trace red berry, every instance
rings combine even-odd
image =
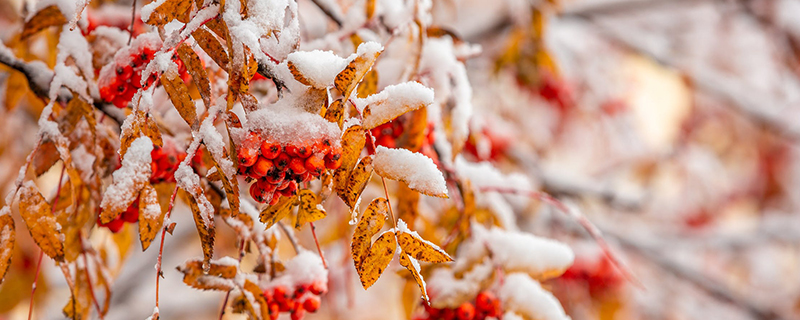
[[[318,281],[313,282],[309,288],[309,291],[315,295],[320,295],[326,292],[327,291],[327,287],[326,286],[323,282],[318,280]]]
[[[112,233],[116,233],[121,230],[124,224],[124,221],[119,217],[117,217],[117,218],[113,220],[106,224],[100,224],[101,228],[103,226],[108,228]]]
[[[325,164],[324,157],[320,154],[316,154],[306,159],[304,165],[306,170],[311,173],[315,176],[319,176],[325,169]]]
[[[395,148],[396,146],[395,138],[389,135],[382,135],[376,139],[376,144],[382,146],[384,146],[388,148]]]
[[[274,166],[271,160],[269,160],[263,157],[259,157],[255,164],[253,165],[252,170],[258,177],[263,177],[267,175],[267,174]]]
[[[303,142],[303,143],[297,145],[296,156],[304,159],[310,157],[313,153],[313,146],[307,142]]]
[[[325,156],[325,164],[326,168],[333,170],[338,169],[341,165],[341,153],[337,153],[331,152]]]
[[[277,185],[281,184],[284,180],[285,176],[285,172],[277,169],[278,168],[274,168],[269,171],[265,177],[265,181],[269,182],[271,184]]]
[[[138,199],[130,206],[120,215],[120,219],[125,222],[132,223],[138,222],[139,216]]]
[[[264,189],[260,188],[258,183],[253,183],[250,187],[249,191],[252,198],[257,201],[262,203],[266,202]]]
[[[320,305],[320,298],[317,296],[310,296],[304,301],[302,305],[305,310],[309,312],[315,312],[319,309]]]
[[[248,167],[252,166],[257,161],[258,157],[257,151],[253,149],[245,147],[240,147],[237,152],[237,156],[239,161],[239,164],[243,166]]]
[[[293,181],[288,181],[288,185],[282,189],[279,190],[279,191],[281,195],[289,197],[294,195],[297,191],[297,182]]]
[[[456,316],[457,320],[471,320],[474,318],[475,314],[475,308],[471,303],[467,302],[466,302],[462,304],[455,310]]]
[[[268,159],[274,159],[282,152],[282,147],[277,143],[270,141],[266,140],[261,144],[260,148],[262,156]]]
[[[288,169],[290,169],[291,170],[293,174],[302,174],[306,172],[305,163],[304,159],[297,157],[293,158],[289,161]]]
[[[290,316],[291,320],[299,320],[304,318],[305,314],[305,308],[304,310],[302,304],[298,303],[296,304],[295,304],[291,311],[291,315]]]
[[[476,296],[476,300],[475,305],[477,310],[484,312],[488,314],[492,314],[495,309],[496,302],[498,302],[497,298],[490,292],[486,291],[482,291]]]
[[[282,197],[281,193],[276,191],[277,192],[274,192],[271,199],[269,203],[270,206],[276,205],[280,199],[281,195]]]
[[[286,168],[289,164],[291,160],[291,158],[287,153],[283,152],[277,156],[273,162],[275,166],[276,167],[280,170],[282,170]]]

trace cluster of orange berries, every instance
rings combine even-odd
[[[250,187],[250,194],[253,199],[262,203],[276,204],[281,196],[291,196],[297,193],[298,183],[307,182],[319,177],[327,169],[336,170],[341,164],[341,147],[326,138],[284,145],[268,139],[262,139],[258,134],[251,132],[246,141],[239,145],[237,152],[237,158],[239,163],[238,174],[246,176],[248,180],[256,180]]]
[[[151,152],[151,156],[152,160],[151,164],[152,172],[149,183],[154,184],[164,182],[175,182],[174,174],[180,164],[188,154],[177,148],[170,141],[165,141],[164,147],[155,146]],[[139,199],[137,198],[127,209],[113,220],[105,224],[101,223],[98,216],[97,223],[99,227],[107,227],[111,232],[116,233],[124,226],[124,223],[134,223],[138,222],[139,214],[139,206],[138,208]],[[199,163],[201,153],[199,151],[193,159],[194,164]]]
[[[158,48],[152,45],[144,45],[139,47],[131,47],[131,51],[128,64],[120,64],[118,58],[113,63],[114,73],[114,77],[109,81],[100,87],[100,92],[101,98],[105,101],[113,103],[117,108],[125,108],[132,99],[137,90],[141,88],[149,88],[157,79],[156,74],[151,74],[143,86],[141,82],[142,73],[149,62],[153,59]],[[172,60],[177,64],[180,76],[185,82],[189,81],[190,77],[182,61],[178,58],[177,54],[173,54]]]
[[[447,308],[439,309],[426,305],[426,316],[416,317],[415,320],[483,320],[489,317],[500,319],[502,316],[502,311],[500,301],[491,292],[483,291],[476,296],[475,303],[465,302],[456,308]]]
[[[268,289],[263,292],[263,296],[268,304],[270,319],[277,320],[281,312],[289,312],[291,320],[299,320],[304,318],[306,312],[316,312],[320,306],[320,295],[326,292],[327,290],[324,284],[318,280],[311,284],[298,285],[292,293],[286,286],[277,286],[271,289]]]

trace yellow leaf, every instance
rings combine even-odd
[[[364,189],[372,176],[373,170],[373,156],[367,156],[362,159],[351,173],[345,186],[343,201],[352,209],[354,209],[358,202]]]
[[[145,23],[156,26],[162,26],[179,17],[183,23],[189,22],[187,18],[192,5],[191,0],[168,0],[163,3],[154,9],[145,22]]]
[[[366,289],[373,285],[388,266],[392,259],[397,246],[397,240],[394,233],[387,231],[380,236],[370,248],[369,253],[362,262],[361,269],[357,270],[363,287]]]
[[[307,78],[302,73],[293,62],[294,61],[289,60],[287,64],[288,67],[295,80],[307,86],[312,87],[314,86],[312,81]]]
[[[337,123],[341,129],[343,124],[344,116],[343,118],[344,112],[344,105],[341,99],[336,99],[327,109],[324,118],[330,122]]]
[[[371,20],[374,15],[376,2],[375,0],[367,0],[365,6],[366,16],[367,20]]]
[[[191,128],[193,131],[199,129],[199,122],[196,113],[196,107],[189,94],[188,88],[181,78],[174,73],[170,79],[169,75],[166,73],[161,76],[161,82],[171,101],[181,116]]]
[[[156,236],[162,225],[165,212],[163,212],[158,200],[158,195],[156,189],[148,183],[140,192],[139,197],[139,202],[138,206],[139,212],[139,236],[143,251],[147,249]]]
[[[357,225],[352,238],[351,247],[351,253],[354,263],[355,269],[360,269],[361,263],[368,254],[372,237],[379,232],[384,225],[385,221],[389,213],[388,200],[384,198],[375,198],[368,206]]]
[[[120,149],[119,153],[123,158],[130,144],[142,135],[149,137],[155,146],[163,146],[163,141],[160,130],[154,120],[144,111],[136,111],[129,130],[124,130],[120,135]]]
[[[56,5],[50,5],[39,11],[31,18],[25,22],[20,38],[22,41],[44,29],[53,26],[59,26],[67,23],[67,19]]]
[[[204,290],[212,290],[227,291],[232,289],[236,286],[232,279],[238,274],[237,265],[227,264],[222,264],[217,261],[209,261],[209,270],[207,273],[203,271],[203,262],[199,260],[190,260],[179,266],[176,269],[184,274],[183,282],[194,288]]]
[[[377,93],[378,81],[378,75],[377,70],[373,69],[367,73],[362,81],[359,85],[357,89],[357,98],[365,98],[370,95]]]
[[[291,197],[283,197],[274,205],[268,207],[260,213],[259,220],[266,225],[265,229],[269,229],[271,227],[290,213],[292,208],[295,203],[296,195]]]
[[[408,256],[406,252],[401,252],[399,261],[401,266],[405,267],[412,275],[415,281],[418,285],[423,297],[427,302],[428,298],[426,287],[426,284],[420,272],[420,266],[416,260]]]
[[[412,152],[419,152],[422,146],[425,142],[427,138],[426,135],[426,129],[428,128],[427,113],[427,107],[423,107],[410,113],[410,120],[405,122],[403,133],[400,138],[398,145]]]
[[[51,207],[37,189],[33,182],[26,182],[19,190],[18,196],[19,200],[19,211],[35,243],[41,248],[43,252],[56,261],[61,262],[64,260],[64,250],[61,238],[63,235],[60,230],[61,229],[51,211]]]
[[[342,95],[346,99],[348,99],[353,90],[364,77],[371,68],[378,56],[383,50],[372,51],[368,50],[364,50],[364,52],[358,56],[346,66],[344,70],[339,73],[334,80],[334,86]],[[370,43],[364,43],[359,45],[359,49],[366,45]]]
[[[397,184],[397,198],[395,202],[397,206],[397,218],[413,224],[419,215],[418,203],[419,204],[420,193],[412,190],[404,184]]]
[[[0,211],[0,284],[2,284],[5,275],[10,265],[15,242],[15,225],[13,217],[11,216],[9,207],[3,207]]]
[[[204,256],[204,262],[208,263],[213,256],[215,237],[215,228],[213,224],[207,226],[204,221],[203,215],[195,199],[191,198],[187,192],[180,192],[184,200],[190,207],[192,211],[197,230],[199,235]],[[201,193],[200,196],[205,198],[205,194]],[[213,216],[211,221],[213,222]]]
[[[5,105],[8,111],[12,111],[16,106],[20,100],[28,90],[28,83],[26,77],[21,72],[15,71],[10,71],[9,76],[6,81],[7,82],[6,87]]]
[[[342,154],[341,165],[335,172],[333,182],[335,191],[341,195],[344,193],[346,184],[350,174],[357,162],[363,148],[366,142],[366,130],[357,124],[348,128],[344,133],[342,137]]]
[[[429,262],[437,263],[453,261],[451,257],[443,250],[431,242],[424,240],[415,232],[410,232],[407,228],[406,224],[402,220],[398,220],[398,241],[400,246],[404,252],[414,259]]]
[[[192,81],[196,86],[206,106],[210,106],[212,104],[211,97],[211,88],[208,74],[205,69],[202,62],[195,51],[186,43],[183,43],[178,47],[177,52],[182,62],[183,62],[192,78]]]
[[[220,68],[227,70],[229,62],[229,57],[221,42],[210,32],[201,27],[192,33],[192,35],[195,39],[200,47],[209,55]]]
[[[318,221],[326,216],[326,211],[320,204],[320,198],[310,190],[306,189],[298,191],[299,204],[295,228],[299,228],[306,223]]]

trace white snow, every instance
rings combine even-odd
[[[316,253],[306,250],[302,250],[294,257],[285,264],[285,271],[280,275],[268,283],[267,288],[272,288],[281,285],[286,286],[291,288],[300,285],[307,284],[311,284],[318,281],[323,284],[327,291],[328,270],[324,267],[321,259]]]
[[[454,273],[454,269],[444,268],[438,268],[434,270],[428,278],[428,292],[432,306],[438,308],[453,308],[457,307],[464,302],[466,297],[474,297],[481,291],[482,283],[490,279],[495,269],[491,263],[487,259],[483,263],[477,264],[468,271],[464,272],[462,276],[457,278]]]
[[[105,192],[101,204],[101,208],[115,212],[122,212],[137,198],[139,189],[141,188],[148,182],[151,175],[151,152],[153,149],[153,144],[149,137],[143,136],[133,141],[128,149],[122,161],[122,166],[113,173],[113,184],[108,187]]]
[[[79,30],[71,30],[65,27],[60,34],[59,42],[57,46],[58,52],[56,60],[60,62],[66,61],[67,57],[71,57],[75,63],[84,79],[94,79],[94,70],[92,62],[92,55],[88,54],[89,50],[89,45],[86,39]],[[99,96],[98,88],[94,81],[88,81],[89,96]],[[92,103],[91,98],[87,102]]]
[[[374,157],[373,166],[376,173],[386,178],[403,181],[412,189],[428,195],[443,197],[447,197],[447,188],[445,180],[443,176],[431,159],[424,155],[412,152],[405,149],[389,148],[378,146]]]
[[[335,78],[347,65],[354,56],[349,59],[345,59],[338,56],[331,51],[313,50],[315,51],[296,51],[288,55],[287,60],[310,82],[312,87],[317,88],[325,88],[333,83]]]
[[[234,179],[236,172],[233,166],[233,162],[224,154],[224,149],[226,144],[220,134],[214,126],[212,121],[204,121],[200,127],[200,131],[203,137],[204,144],[222,170],[224,175],[229,179]]]
[[[257,132],[281,144],[289,144],[318,139],[327,138],[335,142],[340,141],[341,132],[336,124],[330,122],[319,116],[294,107],[294,106],[281,100],[276,104],[265,106],[249,114],[247,120],[242,129],[231,128],[231,133],[236,143],[240,143],[245,138],[249,131]]]
[[[148,21],[155,10],[157,8],[166,2],[168,0],[156,0],[151,2],[146,5],[142,6],[141,11],[141,17],[142,21]]]
[[[566,320],[571,318],[566,315],[559,301],[549,292],[542,288],[539,283],[523,273],[514,273],[507,275],[498,291],[498,297],[502,302],[505,309],[513,311],[529,319],[546,320]]]
[[[363,99],[354,99],[356,106],[363,110],[363,124],[365,128],[371,129],[390,121],[399,116],[407,112],[427,106],[433,103],[434,99],[434,93],[432,89],[428,88],[417,82],[410,81],[386,87],[379,93],[371,95]]]
[[[162,214],[160,203],[159,205],[157,194],[154,189],[150,188],[151,192],[141,192],[143,193],[139,196],[143,196],[146,204],[144,207],[140,206],[139,209],[142,216],[149,219],[157,219]]]

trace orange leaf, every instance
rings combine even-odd
[[[386,231],[372,245],[370,248],[369,253],[365,258],[361,265],[361,269],[357,270],[363,287],[366,289],[373,285],[388,266],[394,255],[397,245],[397,241],[394,232]]]
[[[15,242],[15,225],[13,217],[11,216],[9,207],[3,207],[0,211],[0,284],[2,283],[5,275],[10,265]]]
[[[210,261],[207,274],[203,269],[203,262],[199,260],[190,260],[179,266],[176,269],[184,274],[183,282],[194,288],[204,290],[212,290],[227,291],[235,288],[235,283],[233,279],[238,272],[238,264],[229,263],[226,258],[224,263],[219,262],[223,260]]]
[[[167,0],[164,1],[154,9],[148,17],[143,17],[145,23],[156,26],[162,26],[177,18],[185,23],[188,22],[188,15],[192,5],[191,0]]]
[[[348,99],[353,90],[362,80],[366,74],[371,68],[378,56],[384,49],[374,42],[367,42],[359,45],[356,58],[347,65],[347,67],[337,75],[334,81],[334,86],[342,95],[346,99]]]
[[[182,62],[183,62],[192,78],[192,81],[196,86],[207,108],[211,106],[211,88],[208,74],[206,71],[202,62],[195,51],[186,43],[183,43],[178,47],[177,52]]]
[[[199,128],[199,122],[196,113],[196,107],[189,94],[188,88],[181,78],[174,74],[171,79],[166,72],[160,77],[161,82],[171,101],[181,116],[191,128],[194,131]]]
[[[19,211],[35,243],[41,248],[43,252],[56,261],[61,262],[64,260],[64,249],[61,240],[63,236],[60,230],[61,229],[51,211],[51,207],[37,189],[33,182],[27,181],[19,190],[18,196],[19,202]]]
[[[67,19],[56,5],[50,5],[39,11],[31,18],[25,22],[20,38],[22,41],[44,29],[53,26],[58,26],[68,23]]]
[[[139,198],[139,202],[138,206],[139,212],[139,236],[143,251],[147,249],[156,236],[162,225],[165,213],[159,203],[158,195],[156,190],[152,185],[148,184],[140,191]]]
[[[28,83],[25,75],[20,72],[14,71],[10,71],[9,76],[6,81],[7,82],[6,87],[5,105],[8,111],[12,111],[16,106],[25,93],[29,91],[28,87]]]
[[[365,6],[366,16],[367,20],[371,20],[374,15],[376,2],[375,0],[367,0]]]
[[[373,170],[373,156],[367,156],[362,159],[351,173],[345,186],[343,200],[352,209],[354,209],[358,202],[364,189],[372,176]]]
[[[361,264],[368,254],[372,237],[379,232],[384,225],[385,221],[389,214],[388,201],[384,198],[375,198],[368,206],[357,225],[352,238],[351,247],[351,253],[354,263],[356,269],[360,269]]]
[[[268,207],[260,213],[259,220],[267,225],[265,229],[268,229],[286,216],[291,210],[295,204],[296,200],[296,196],[291,197],[283,197],[274,205]]]
[[[324,118],[330,122],[337,123],[341,129],[343,124],[344,116],[344,105],[341,99],[336,99],[327,109]]]
[[[426,287],[426,284],[420,272],[420,268],[419,264],[415,259],[410,257],[404,252],[402,252],[399,259],[400,265],[406,268],[412,275],[415,281],[418,285],[423,297],[427,302],[428,298]]]
[[[295,228],[299,228],[306,223],[318,221],[326,216],[326,211],[320,204],[321,199],[310,190],[304,189],[298,192],[298,196],[300,203],[298,209],[297,217],[295,225]]]
[[[346,184],[350,174],[357,162],[363,148],[366,142],[366,130],[357,124],[348,128],[344,133],[342,139],[342,162],[340,166],[335,172],[333,181],[335,190],[341,195],[344,193]]]
[[[228,70],[229,57],[221,42],[212,33],[201,27],[194,31],[192,35],[195,39],[200,47],[211,57],[218,66],[225,70]]]
[[[376,93],[378,88],[378,75],[377,70],[373,69],[367,73],[359,85],[357,89],[357,98],[364,98],[368,96]]]
[[[453,261],[451,257],[443,250],[434,244],[421,238],[416,232],[411,232],[403,220],[398,220],[398,231],[397,235],[399,244],[403,251],[416,260],[437,263]]]
[[[213,255],[215,236],[215,228],[213,224],[207,226],[204,221],[203,215],[195,199],[191,198],[187,192],[181,192],[181,194],[187,204],[189,204],[192,211],[197,230],[200,237],[204,258],[204,262],[208,263],[211,259]],[[199,197],[206,197],[202,192]],[[213,222],[213,216],[211,221]]]

